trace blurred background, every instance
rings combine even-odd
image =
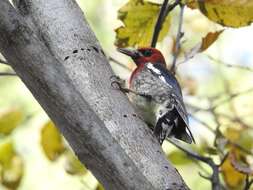
[[[196,140],[196,144],[189,147],[202,155],[210,157],[218,164],[226,154],[233,150],[239,158],[240,163],[247,164],[247,169],[251,170],[252,160],[252,150],[253,102],[253,47],[253,26],[248,26],[236,29],[226,28],[215,42],[205,51],[184,62],[183,54],[178,58],[177,76],[183,89],[184,98],[190,115],[190,126]],[[14,189],[23,190],[68,190],[72,189],[81,190],[87,190],[102,189],[92,174],[83,167],[74,156],[67,143],[59,134],[45,113],[19,78],[15,76],[0,76],[0,190]],[[127,80],[134,65],[131,61],[124,56],[116,52],[116,48],[114,44],[116,35],[114,30],[123,24],[117,17],[117,12],[128,0],[77,0],[87,19],[100,42],[108,57],[118,60],[122,65],[111,61],[111,65],[116,74]],[[200,176],[199,172],[207,177],[212,171],[209,166],[191,158],[166,141],[163,145],[163,149],[189,186],[196,190],[211,189],[210,182]],[[185,34],[182,40],[182,50],[186,52],[198,44],[207,33],[223,29],[221,26],[209,20],[198,11],[186,8],[185,13],[183,27]],[[227,159],[220,168],[222,182],[227,189],[240,189],[244,186],[246,175],[236,169]],[[157,46],[166,56],[167,64],[171,65],[173,46],[177,30],[179,9],[175,9],[172,13],[171,26],[167,35]],[[4,64],[0,64],[0,72],[12,72],[11,68]],[[236,149],[233,145],[242,148]]]

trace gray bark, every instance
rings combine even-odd
[[[131,189],[142,190],[149,190],[188,189],[178,172],[167,160],[158,143],[144,122],[137,117],[135,111],[130,104],[127,98],[120,92],[111,88],[110,78],[113,74],[109,64],[96,38],[87,23],[82,12],[74,0],[15,0],[16,10],[11,6],[8,0],[0,0],[0,51],[32,93],[68,141],[78,157],[103,185],[108,190],[127,190]]]

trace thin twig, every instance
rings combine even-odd
[[[233,99],[246,94],[251,93],[253,92],[253,87],[250,88],[244,91],[240,92],[233,93],[229,95],[230,96],[220,101],[214,105],[212,105],[206,108],[202,108],[197,106],[186,103],[187,106],[194,110],[194,112],[204,111],[205,112],[211,112],[209,111],[213,110],[230,101]],[[217,98],[213,99],[208,98],[206,99],[213,102],[215,99],[219,99],[222,95],[226,95],[224,94],[219,95],[221,96],[217,96],[215,97]]]
[[[248,150],[245,148],[241,146],[241,145],[231,141],[232,140],[228,140],[228,144],[230,144],[241,150],[241,151],[247,153],[245,154],[253,155],[253,153],[249,150]]]
[[[211,56],[212,55],[207,55],[208,58],[213,61],[217,63],[223,64],[222,65],[230,68],[234,68],[243,70],[251,72],[253,72],[253,68],[245,66],[232,64],[230,63],[225,63],[225,62]]]
[[[190,115],[190,117],[194,118],[192,119],[204,126],[210,131],[213,133],[215,133],[215,130],[208,124],[204,121],[203,121],[197,117],[192,114],[188,114]]]
[[[151,45],[151,47],[155,47],[158,40],[159,34],[161,30],[163,24],[165,20],[168,15],[176,6],[180,4],[180,0],[176,0],[174,3],[170,4],[168,4],[168,0],[164,0],[164,1],[160,10],[156,23],[153,34]]]
[[[175,0],[175,2],[167,6],[166,12],[165,15],[167,16],[175,7],[181,3],[181,0]]]
[[[239,96],[247,94],[253,92],[253,88],[250,88],[242,92],[235,93],[231,93],[228,98],[225,98],[227,99],[221,101],[215,105],[210,108],[211,109],[215,109],[220,106],[238,97]]]
[[[204,177],[205,179],[209,179],[211,181],[212,185],[212,190],[220,190],[222,187],[221,183],[220,185],[219,172],[219,165],[215,164],[213,160],[209,157],[202,156],[195,152],[189,150],[183,147],[179,142],[172,139],[169,139],[167,140],[179,149],[184,152],[189,156],[193,158],[203,162],[210,166],[212,168],[213,172],[211,176],[209,177]]]
[[[222,117],[223,117],[229,120],[233,123],[237,123],[244,128],[252,128],[252,126],[251,126],[246,123],[239,117],[233,117],[227,114],[223,113],[219,113],[219,116]]]
[[[177,35],[176,39],[176,43],[175,50],[173,54],[173,60],[172,64],[171,69],[170,69],[173,74],[175,74],[175,73],[177,58],[179,54],[181,45],[180,46],[180,41],[183,36],[182,28],[183,18],[184,9],[185,5],[184,4],[180,4],[180,11],[179,22]]]
[[[202,120],[190,113],[189,114],[194,120],[207,128],[208,130],[216,135],[217,135],[219,130],[219,126],[221,126],[221,125],[218,120],[218,116],[214,111],[210,110],[209,111],[213,114],[214,118],[214,119],[216,123],[216,130],[213,129],[209,124]],[[248,154],[253,155],[253,153],[249,150],[248,150],[237,143],[230,141],[232,140],[226,139],[228,144],[232,145],[236,147],[242,151]],[[235,120],[234,122],[236,122],[242,125],[246,125],[245,123],[239,120]],[[224,115],[226,114],[219,113],[219,116],[221,116],[221,115],[225,117],[227,117],[231,119],[230,116]],[[218,134],[220,135],[224,138],[225,138],[223,134],[222,133]],[[190,106],[192,106],[191,104]],[[206,111],[205,109],[204,111]],[[248,127],[250,127],[249,125]]]
[[[120,66],[129,71],[131,71],[131,69],[124,64],[115,59],[111,57],[109,57],[108,60],[113,62]]]
[[[244,190],[250,190],[251,185],[253,184],[253,179],[250,180],[249,177],[249,175],[246,175],[245,184]]]
[[[17,74],[15,73],[4,72],[0,72],[0,76],[17,76]]]
[[[226,153],[222,159],[220,163],[221,164],[216,165],[219,167],[221,167],[224,163],[228,157],[229,155],[229,153]]]

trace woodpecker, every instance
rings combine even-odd
[[[137,67],[132,73],[129,82],[129,89],[128,89],[130,101],[135,105],[137,111],[147,124],[153,128],[153,132],[161,145],[167,137],[169,138],[173,137],[188,143],[196,142],[195,141],[189,127],[188,118],[184,103],[180,86],[177,80],[171,72],[167,69],[165,60],[161,52],[154,48],[147,47],[145,48],[134,49],[122,48],[118,48],[118,51],[131,57],[135,63]]]

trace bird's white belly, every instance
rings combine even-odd
[[[155,111],[157,107],[157,105],[154,101],[150,101],[150,100],[144,97],[138,96],[140,95],[131,94],[130,97],[131,102],[134,104],[138,113],[146,123],[150,124],[154,126],[156,123],[156,115]]]

